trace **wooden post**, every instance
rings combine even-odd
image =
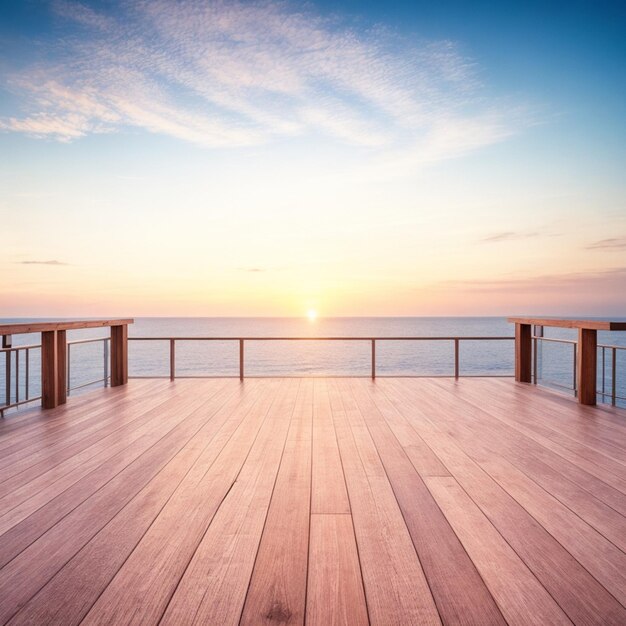
[[[172,382],[175,378],[175,340],[170,338],[170,379]]]
[[[57,357],[57,404],[64,404],[67,400],[67,386],[68,381],[67,362],[67,347],[66,330],[58,330],[56,333]]]
[[[611,405],[616,407],[616,356],[617,350],[614,346],[612,349],[612,376],[611,381],[612,379]]]
[[[126,323],[121,325],[111,326],[111,387],[116,386],[125,385],[128,381],[128,328]]]
[[[239,357],[240,381],[243,381],[244,377],[244,340],[240,338],[239,343]]]
[[[597,356],[597,332],[595,329],[579,328],[578,337],[577,364],[577,376],[578,400],[580,404],[587,405],[596,405],[596,399]]]
[[[371,378],[374,380],[376,377],[376,352],[375,339],[371,339]]]
[[[59,382],[58,369],[59,362],[58,355],[58,344],[57,331],[45,331],[41,333],[41,349],[42,407],[45,409],[50,409],[58,406],[58,380]]]
[[[11,384],[11,352],[6,350],[5,355],[5,404],[8,406],[11,402],[11,394],[10,390]],[[2,348],[12,348],[12,335],[2,335]]]
[[[515,381],[522,382],[530,383],[532,379],[532,328],[530,324],[516,323],[515,328]]]
[[[536,385],[538,381],[538,377],[539,357],[539,350],[542,349],[542,342],[535,338],[533,341],[533,383]],[[539,325],[534,326],[534,333],[535,337],[544,337],[544,327]]]

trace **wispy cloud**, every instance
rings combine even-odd
[[[236,269],[242,272],[255,273],[259,273],[269,271],[265,268],[259,267],[240,267]]]
[[[626,250],[626,237],[621,237],[617,238],[609,238],[601,240],[594,242],[587,246],[587,249],[598,249],[621,250]]]
[[[488,101],[473,64],[449,41],[414,43],[378,27],[354,30],[336,19],[273,0],[252,2],[144,0],[112,3],[106,14],[69,0],[57,0],[53,6],[59,18],[73,22],[72,29],[43,52],[48,60],[9,76],[8,83],[22,103],[22,111],[0,121],[1,129],[68,141],[93,133],[113,132],[133,127],[211,147],[251,146],[279,138],[323,135],[352,145],[385,148],[388,167],[410,168],[419,163],[452,157],[507,138],[520,128],[520,114],[501,103]]]
[[[606,294],[615,291],[621,293],[626,293],[624,289],[626,282],[626,267],[618,267],[604,270],[597,270],[579,271],[560,274],[547,274],[523,277],[517,276],[504,277],[493,279],[460,280],[442,281],[435,286],[436,289],[454,289],[460,291],[475,293],[490,293],[496,295],[520,293],[524,294],[528,293],[535,294],[547,293],[552,295],[574,290],[577,294],[588,293],[602,293]]]
[[[84,26],[104,31],[108,31],[115,26],[115,21],[87,6],[83,4],[69,0],[52,0],[51,6],[58,15],[64,17]]]
[[[17,262],[18,264],[27,265],[37,265],[58,266],[66,266],[70,264],[68,263],[57,260],[25,260]]]
[[[534,238],[540,236],[539,232],[506,231],[505,231],[492,234],[485,237],[480,240],[481,242],[492,243]]]

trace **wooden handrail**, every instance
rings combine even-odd
[[[578,333],[576,356],[576,370],[577,394],[579,403],[586,405],[596,405],[597,351],[597,331],[626,331],[626,321],[597,320],[562,318],[508,317],[508,321],[515,324],[515,381],[529,383],[532,379],[532,343],[533,337],[532,326],[543,326],[577,329]]]
[[[0,335],[26,334],[38,332],[57,331],[119,326],[135,323],[133,319],[98,319],[96,320],[65,320],[46,322],[33,322],[9,324],[0,324]]]
[[[514,336],[373,336],[366,336],[238,336],[212,337],[202,336],[182,336],[128,337],[133,341],[168,341],[172,340],[181,341],[237,341],[241,340],[248,341],[305,341],[309,340],[316,341],[369,341],[373,340],[380,341],[453,341],[457,340],[472,341],[494,340],[498,341],[513,340]]]
[[[612,331],[626,331],[626,322],[622,321],[594,320],[588,320],[568,318],[545,318],[523,317],[509,317],[507,322],[519,324],[549,327],[559,327],[564,328],[597,330]]]
[[[180,341],[233,341],[239,343],[239,379],[244,380],[244,345],[246,341],[336,341],[367,342],[371,344],[371,378],[376,379],[376,341],[452,341],[454,346],[454,377],[459,379],[459,345],[461,341],[482,341],[486,340],[499,341],[509,341],[514,340],[514,336],[243,336],[228,336],[224,337],[208,336],[152,336],[150,337],[128,337],[128,341],[163,341],[169,343],[170,361],[170,379],[175,380],[175,342]]]
[[[0,335],[3,339],[2,343],[4,348],[11,347],[11,335],[16,334],[41,333],[41,347],[42,405],[44,409],[53,408],[65,403],[67,398],[67,331],[94,328],[111,327],[111,386],[124,385],[128,379],[128,351],[127,344],[128,336],[127,327],[135,321],[130,319],[66,320],[9,324],[0,324]]]

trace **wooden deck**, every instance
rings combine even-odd
[[[574,401],[527,385],[494,379],[257,379],[132,381],[128,386],[93,392],[49,412],[33,411],[5,419],[0,428],[0,623],[24,624],[302,624],[326,626],[333,624],[626,624],[626,411],[578,406]]]

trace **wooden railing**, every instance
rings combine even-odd
[[[176,342],[185,341],[191,341],[210,342],[215,341],[222,342],[227,341],[238,342],[239,348],[239,378],[243,381],[245,373],[245,342],[307,341],[328,341],[365,342],[371,345],[371,379],[377,378],[376,360],[376,348],[377,342],[394,341],[420,341],[449,342],[453,344],[454,365],[452,377],[459,378],[460,374],[460,341],[512,341],[515,337],[507,336],[379,336],[375,337],[367,336],[314,336],[282,337],[278,336],[270,337],[264,336],[228,337],[168,337],[159,336],[155,337],[129,337],[130,341],[145,341],[167,342],[169,346],[169,355],[170,379],[174,380],[176,376]]]
[[[533,374],[533,350],[533,340],[540,339],[535,332],[534,336],[532,328],[554,327],[574,329],[578,331],[578,339],[575,350],[575,387],[579,403],[586,405],[595,405],[597,400],[597,351],[598,347],[597,330],[610,331],[626,331],[626,322],[601,320],[589,320],[552,318],[512,317],[507,320],[515,325],[515,378],[517,382],[531,383]],[[613,396],[615,396],[615,372],[613,372]]]
[[[7,390],[10,384],[10,374],[9,363],[12,346],[12,335],[19,334],[41,333],[41,401],[43,408],[54,408],[66,402],[68,385],[67,350],[68,350],[67,331],[94,328],[111,327],[110,344],[110,374],[111,386],[125,385],[128,380],[128,325],[133,323],[133,319],[114,319],[112,320],[91,320],[48,322],[37,322],[0,325],[0,334],[2,338],[2,347],[7,359]]]
[[[618,399],[621,403],[626,401],[626,396],[618,394],[618,378],[617,374],[618,352],[626,352],[626,346],[598,343],[599,361],[599,372],[596,395],[601,402],[608,402],[613,406],[617,406]],[[573,391],[574,395],[578,395],[577,367],[577,347],[579,343],[575,340],[543,336],[543,327],[535,327],[535,333],[532,338],[533,342],[533,384],[539,384],[539,380],[543,378],[540,374],[540,365],[539,360],[540,346],[545,343],[552,345],[566,345],[572,347],[572,374],[571,385],[563,384],[563,380],[553,380],[543,381],[544,385],[561,389]],[[607,377],[607,364],[609,368],[609,374]]]
[[[596,391],[597,350],[601,347],[603,361],[605,349],[612,349],[612,404],[616,401],[615,371],[617,346],[600,346],[597,341],[597,330],[626,330],[626,322],[545,318],[515,317],[508,320],[515,324],[515,336],[388,336],[382,337],[362,336],[238,337],[128,337],[128,325],[134,322],[130,319],[94,320],[0,324],[1,347],[0,354],[4,353],[6,360],[6,391],[10,394],[11,376],[11,354],[15,353],[16,377],[15,404],[7,402],[0,410],[41,399],[43,408],[53,408],[66,402],[69,391],[69,349],[73,343],[104,342],[104,378],[87,384],[104,381],[105,386],[110,382],[111,386],[125,385],[128,380],[128,340],[169,342],[169,378],[176,379],[176,341],[228,341],[239,342],[239,378],[243,380],[245,372],[245,343],[275,341],[333,341],[366,342],[371,345],[371,378],[377,378],[376,346],[378,342],[393,341],[423,341],[450,342],[453,347],[453,367],[451,376],[460,377],[459,345],[463,341],[507,341],[515,339],[515,379],[520,382],[537,382],[537,341],[563,341],[574,344],[573,387],[581,404],[596,404]],[[41,397],[28,398],[29,350],[41,348]],[[67,330],[110,327],[110,337],[67,342]],[[543,326],[578,329],[578,342],[543,337]],[[12,347],[12,334],[41,333],[41,344]],[[25,352],[26,397],[23,401],[18,398],[19,350]],[[604,382],[600,394],[603,400],[605,396]],[[533,325],[538,331],[533,335]]]

